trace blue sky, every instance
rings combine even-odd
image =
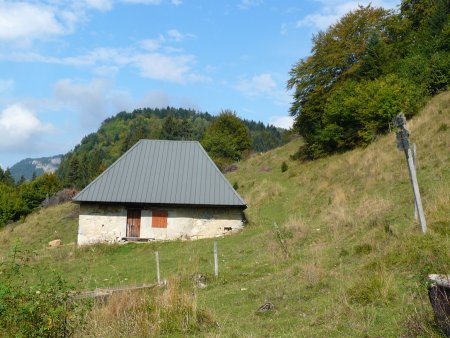
[[[194,109],[215,114],[224,109],[234,110],[240,117],[289,128],[291,120],[288,113],[291,97],[286,85],[292,65],[309,54],[313,34],[325,29],[347,12],[370,1],[322,0],[236,0],[232,1],[182,0],[64,0],[0,1],[0,166],[7,167],[26,157],[48,156],[69,151],[86,135],[98,129],[102,120],[121,111],[131,111],[136,108],[174,106]],[[395,9],[400,1],[386,0],[373,0],[372,5]]]

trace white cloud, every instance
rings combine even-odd
[[[145,93],[141,99],[134,100],[129,92],[117,89],[112,81],[108,81],[103,79],[94,79],[88,82],[83,82],[70,79],[63,79],[54,84],[54,100],[57,102],[58,110],[63,110],[75,112],[78,117],[82,127],[91,130],[96,129],[100,123],[107,117],[120,111],[132,111],[133,109],[145,107],[156,108],[160,108],[170,106],[177,106],[187,108],[198,108],[196,104],[189,99],[182,97],[172,96],[161,90],[152,90]]]
[[[56,35],[61,35],[67,32],[67,28],[57,19],[54,8],[49,6],[34,3],[14,2],[16,3],[2,1],[0,4],[0,40],[10,41],[12,40],[31,39]]]
[[[159,49],[164,41],[164,37],[162,36],[161,36],[157,39],[146,39],[141,41],[140,44],[141,48],[142,48],[149,51],[155,51]]]
[[[113,1],[111,0],[84,0],[82,3],[89,8],[96,9],[102,11],[108,11],[112,9],[113,5]]]
[[[175,29],[172,29],[168,31],[167,34],[168,39],[172,40],[176,42],[180,42],[186,39],[187,38],[195,38],[195,35],[188,33],[186,34],[182,33]]]
[[[169,38],[178,42],[182,41],[185,37],[184,35],[179,32],[179,31],[175,29],[172,29],[167,32]]]
[[[273,100],[273,102],[280,106],[287,107],[289,106],[291,99],[290,94],[284,89],[280,89],[277,83],[273,78],[271,74],[265,73],[261,73],[263,74],[256,75],[250,78],[241,78],[235,86],[235,89],[247,96],[262,97],[268,99]]]
[[[95,68],[94,71],[93,71],[96,76],[107,78],[112,78],[116,76],[119,71],[119,67],[115,66],[110,66],[105,65]]]
[[[117,72],[121,66],[130,66],[137,69],[142,77],[158,80],[182,84],[190,82],[199,82],[210,81],[207,77],[195,73],[191,70],[195,63],[195,57],[187,54],[171,55],[155,52],[137,49],[131,49],[97,48],[87,54],[71,57],[60,58],[48,57],[30,53],[26,53],[16,54],[12,56],[14,60],[60,64],[76,66],[94,66],[96,72],[106,71]],[[152,48],[151,44],[148,39],[139,45],[143,45],[147,48]],[[0,56],[0,59],[8,59]]]
[[[189,98],[185,97],[181,97],[170,95],[164,91],[158,90],[153,90],[145,93],[142,99],[137,102],[136,108],[140,107],[159,108],[164,108],[168,106],[178,107],[182,107],[188,109],[192,109],[199,110],[199,106]]]
[[[62,79],[55,84],[54,89],[54,96],[57,102],[65,108],[75,111],[79,115],[80,121],[82,126],[92,128],[97,127],[98,123],[105,119],[109,114],[124,110],[128,110],[131,105],[131,100],[128,93],[121,91],[113,90],[111,81],[95,79],[87,83],[71,80],[73,79]]]
[[[39,137],[39,134],[48,132],[53,130],[52,125],[41,122],[34,112],[27,108],[19,104],[15,104],[5,108],[5,109],[0,112],[0,133],[2,136],[0,139],[0,149],[3,151],[18,151],[33,148],[36,143],[34,138]]]
[[[122,2],[127,3],[135,4],[152,5],[156,5],[161,3],[161,0],[122,0]]]
[[[191,68],[190,66],[193,62],[193,57],[188,55],[174,56],[169,56],[156,53],[149,54],[144,54],[138,55],[133,58],[132,64],[139,69],[141,76],[143,77],[177,83],[181,84],[194,81],[201,80],[201,78],[196,78],[196,75],[191,73]]]
[[[374,7],[382,7],[388,9],[393,9],[398,5],[398,1],[386,0],[374,0],[370,1],[366,0],[358,1],[332,0],[331,1],[325,0],[315,0],[322,4],[319,11],[307,15],[298,21],[296,25],[298,27],[311,27],[320,30],[326,30],[330,25],[334,24],[343,16],[347,13],[358,8],[359,5],[366,6],[370,4]]]
[[[129,48],[96,48],[86,54],[66,57],[60,57],[46,56],[31,52],[14,52],[10,54],[0,54],[0,60],[6,60],[20,62],[38,62],[92,68],[94,74],[101,76],[114,77],[120,70],[120,68],[128,66],[137,69],[139,73],[142,77],[163,81],[182,84],[193,82],[210,82],[209,77],[196,73],[193,69],[196,62],[195,56],[187,54],[183,54],[181,49],[174,49],[169,46],[163,45],[167,40],[163,35],[158,38],[143,40],[138,43],[134,46]],[[173,39],[180,39],[182,35],[183,37],[192,35],[183,35],[174,29],[170,34]]]
[[[94,10],[106,12],[111,10],[116,3],[148,5],[158,5],[162,3],[162,0],[81,0],[77,1],[59,0],[10,1],[0,0],[0,41],[14,42],[16,46],[24,46],[28,47],[33,40],[44,39],[61,36],[75,32],[77,24],[87,21],[89,12]],[[181,4],[181,0],[172,0],[170,4],[177,6]]]
[[[155,91],[151,91],[147,92],[139,103],[140,108],[141,107],[158,108],[163,108],[172,105],[172,100],[170,96],[165,92],[164,91],[154,90]]]
[[[238,3],[238,8],[243,10],[248,9],[252,7],[255,7],[261,5],[263,2],[263,0],[241,0],[239,4]]]
[[[262,73],[264,74],[256,75],[249,79],[245,78],[241,79],[237,84],[236,89],[248,95],[253,96],[269,93],[273,91],[277,86],[271,75],[267,73]]]
[[[274,116],[270,118],[269,123],[270,124],[275,125],[273,126],[286,129],[290,129],[293,125],[294,121],[294,118],[291,116]]]

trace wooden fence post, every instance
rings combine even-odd
[[[413,161],[416,172],[417,172],[417,165],[416,158],[417,154],[416,149],[416,145],[414,142],[413,146],[413,150],[412,153],[413,157]],[[418,212],[417,201],[418,200],[414,199],[414,218],[417,222],[419,219]]]
[[[159,253],[157,250],[155,253],[156,262],[157,278],[157,284],[159,285],[161,284],[160,277],[160,266]]]
[[[217,279],[218,276],[218,254],[217,241],[214,241],[214,274]]]
[[[398,129],[396,134],[397,140],[397,148],[404,151],[407,161],[409,174],[413,190],[414,196],[414,203],[417,210],[418,215],[421,227],[424,234],[425,234],[427,230],[427,226],[423,209],[422,204],[417,177],[414,157],[409,142],[409,132],[406,128],[406,119],[403,113],[401,113],[396,116],[394,120],[394,124]]]
[[[423,233],[425,234],[427,230],[427,226],[422,205],[421,197],[420,193],[415,166],[413,160],[413,156],[410,148],[405,151],[408,164],[408,168],[413,188],[415,203],[418,212],[419,218]]]

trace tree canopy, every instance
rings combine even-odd
[[[237,117],[235,113],[229,110],[226,110],[221,112],[219,116],[215,119],[207,130],[202,140],[202,144],[205,149],[220,167],[230,163],[241,159],[244,151],[249,150],[251,146],[251,139],[249,130],[242,120]]]
[[[402,110],[410,117],[416,113],[427,95],[433,95],[442,90],[448,88],[450,77],[449,0],[428,0],[422,1],[404,0],[398,12],[367,6],[361,6],[345,15],[335,24],[314,36],[311,55],[295,64],[291,69],[287,87],[294,90],[294,100],[290,109],[291,115],[295,117],[294,127],[305,140],[306,144],[302,150],[302,155],[307,158],[313,158],[367,144],[379,134],[387,131],[393,115]]]
[[[191,110],[172,108],[168,107],[163,109],[138,109],[130,113],[122,112],[104,121],[98,131],[83,138],[80,144],[64,156],[57,173],[66,187],[82,188],[95,178],[132,146],[141,139],[192,140],[202,141],[206,132],[218,117],[206,113],[202,113]],[[251,148],[256,151],[265,151],[279,146],[284,143],[283,135],[284,131],[274,127],[258,122],[241,120],[249,131],[251,140]]]

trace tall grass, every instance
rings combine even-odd
[[[198,306],[196,294],[191,290],[186,289],[180,278],[170,278],[165,286],[159,289],[119,292],[113,294],[106,304],[99,302],[88,315],[86,325],[79,334],[80,337],[150,337],[193,334],[214,329],[218,326],[211,313]]]

